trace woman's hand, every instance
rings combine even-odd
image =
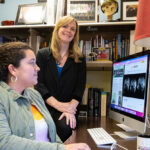
[[[64,112],[65,113],[62,113],[58,120],[60,120],[64,117],[66,117],[66,124],[69,125],[70,123],[70,126],[73,130],[76,126],[76,119],[74,114],[72,114]]]
[[[50,97],[46,100],[46,102],[47,104],[53,107],[59,111],[62,112],[66,112],[72,114],[76,114],[77,108],[76,107],[78,106],[79,102],[77,100],[73,99],[69,102],[60,102],[55,98],[52,96]]]
[[[72,114],[76,114],[77,109],[76,108],[74,105],[69,102],[63,103],[62,101],[60,108],[59,106],[59,111],[64,112],[71,113]]]
[[[52,96],[50,97],[46,100],[47,104],[48,104],[56,109],[61,112],[65,112],[73,114],[76,114],[77,109],[76,108],[79,103],[78,101],[74,99],[69,102],[60,102]]]
[[[85,143],[78,143],[74,144],[68,144],[64,146],[66,146],[66,150],[91,150],[89,146]]]

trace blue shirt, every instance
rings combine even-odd
[[[59,79],[60,78],[63,67],[59,67],[58,63],[57,66],[57,70]]]

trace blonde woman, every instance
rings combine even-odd
[[[86,78],[86,64],[81,52],[78,46],[79,34],[79,28],[77,22],[73,17],[69,16],[63,16],[57,23],[54,29],[52,36],[51,44],[50,48],[45,48],[38,51],[37,58],[37,63],[40,68],[38,75],[38,83],[35,88],[40,92],[56,124],[57,132],[63,142],[72,134],[72,131],[76,126],[77,121],[76,120],[77,108],[82,99],[83,93],[85,88]]]

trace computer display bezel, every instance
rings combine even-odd
[[[148,81],[149,79],[149,65],[150,57],[150,53],[149,51],[145,51],[145,52],[136,53],[136,54],[125,57],[126,58],[119,59],[115,61],[114,61],[112,65],[114,65],[114,63],[118,63],[124,61],[125,61],[139,57],[146,55],[148,56],[147,72],[146,79],[148,82],[147,81],[146,84],[146,88],[145,93],[149,92],[148,91],[148,85],[149,81]],[[145,119],[147,114],[146,110],[148,103],[147,98],[148,100],[148,94],[146,94],[144,108],[144,114],[143,118],[139,117],[140,116],[133,115],[129,113],[116,109],[111,107],[111,101],[110,103],[110,110],[115,112],[119,113],[128,117],[130,117],[139,121],[144,122],[145,122]],[[112,73],[112,83],[113,81],[113,71]],[[111,100],[112,100],[112,94],[111,96]],[[112,93],[112,88],[111,91]]]

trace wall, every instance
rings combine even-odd
[[[1,21],[6,20],[14,20],[15,22],[18,6],[18,5],[23,4],[37,3],[38,0],[5,0],[5,3],[0,3],[0,24],[1,26]]]
[[[87,74],[87,84],[91,86],[92,87],[96,88],[100,88],[107,92],[110,92],[111,90],[111,78],[112,72],[110,71],[88,71]]]

